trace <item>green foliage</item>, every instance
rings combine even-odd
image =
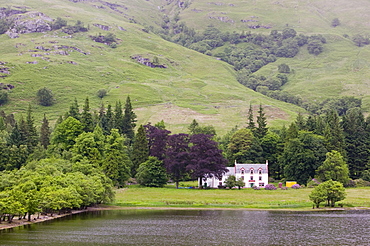
[[[80,121],[72,117],[68,117],[68,118],[58,125],[54,131],[52,136],[51,143],[58,146],[58,145],[64,150],[68,150],[73,147],[73,146],[76,142],[76,138],[83,132],[83,126]]]
[[[245,186],[245,184],[244,180],[240,177],[237,181],[236,179],[235,186],[237,186],[239,190],[243,187]]]
[[[329,180],[320,184],[316,187],[314,189],[309,196],[310,200],[312,200],[313,201],[317,208],[319,208],[320,203],[325,201],[327,202],[327,206],[334,207],[336,202],[343,200],[346,196],[345,190],[342,184],[342,183],[335,181]]]
[[[39,104],[43,106],[50,106],[54,104],[55,100],[53,94],[51,90],[45,87],[40,89],[37,92],[37,96]]]
[[[287,64],[283,63],[279,65],[278,66],[278,72],[281,73],[290,73],[290,68]]]
[[[360,34],[357,34],[353,36],[352,40],[358,47],[362,47],[366,45],[370,44],[370,41],[368,37],[364,37],[364,36]]]
[[[336,27],[340,25],[340,22],[338,18],[334,18],[331,23],[332,28],[333,27]]]
[[[230,175],[225,181],[225,186],[230,189],[231,189],[236,186],[236,177],[234,175]]]
[[[348,183],[349,179],[349,172],[348,167],[340,153],[334,150],[326,154],[326,158],[324,162],[321,166],[319,166],[316,172],[317,175],[319,179],[323,181],[332,180],[340,182],[344,185]]]
[[[68,25],[63,27],[62,30],[64,32],[70,35],[75,33],[82,32],[87,32],[88,30],[89,29],[85,27],[82,21],[78,20],[74,26]]]
[[[51,26],[53,30],[57,30],[62,28],[66,26],[67,26],[67,21],[61,18],[62,17],[57,17],[56,21],[55,19]]]
[[[162,187],[166,184],[168,179],[167,176],[165,168],[163,167],[163,163],[160,161],[155,157],[150,156],[147,161],[143,162],[139,167],[137,171],[136,178],[138,183],[145,186],[152,187]]]
[[[105,89],[99,89],[97,92],[97,96],[102,99],[104,97],[107,95],[107,90]]]
[[[8,93],[5,91],[0,89],[0,105],[7,103],[9,98],[8,97]]]
[[[95,36],[91,36],[91,39],[95,41],[96,42],[107,44],[111,44],[115,43],[116,44],[117,39],[115,35],[116,34],[110,33],[109,33],[105,36],[100,34]],[[116,48],[115,46],[114,48]]]
[[[233,136],[231,138],[228,147],[229,152],[228,157],[230,163],[233,163],[235,159],[238,163],[243,163],[246,161],[245,157],[250,149],[252,145],[253,139],[254,141],[254,136],[251,130],[249,129],[244,128],[235,132]]]
[[[134,176],[135,176],[140,165],[142,163],[148,160],[149,154],[149,149],[145,131],[144,126],[140,125],[137,131],[133,144],[133,148],[131,156],[132,163],[133,163],[131,172],[133,177]]]

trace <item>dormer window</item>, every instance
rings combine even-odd
[[[241,169],[241,174],[244,174],[244,169]]]
[[[259,171],[258,171],[261,176],[262,174],[262,170],[260,168]]]
[[[254,174],[254,170],[252,168],[250,171],[251,176],[252,175]]]

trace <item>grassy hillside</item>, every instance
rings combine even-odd
[[[269,120],[273,125],[280,125],[293,118],[299,108],[267,98],[240,85],[235,79],[233,70],[229,65],[215,59],[166,41],[151,33],[144,32],[141,25],[132,23],[131,7],[137,11],[133,6],[127,6],[127,13],[119,13],[108,8],[103,9],[91,6],[97,2],[86,2],[74,3],[66,0],[52,1],[43,0],[17,1],[7,1],[3,6],[27,6],[27,10],[41,12],[53,18],[60,17],[67,19],[72,26],[78,19],[91,29],[86,33],[76,33],[71,36],[58,30],[44,33],[21,34],[19,38],[11,39],[5,34],[0,36],[0,61],[7,62],[6,66],[10,68],[11,75],[2,79],[2,83],[10,83],[16,87],[10,91],[10,102],[0,108],[8,112],[23,113],[31,102],[38,121],[45,112],[52,120],[67,111],[75,96],[82,107],[84,99],[89,96],[92,109],[97,109],[101,102],[95,93],[102,88],[108,90],[108,96],[103,98],[104,105],[113,104],[118,100],[124,101],[129,94],[140,123],[151,122],[155,123],[163,119],[170,129],[175,132],[184,131],[194,118],[201,123],[214,125],[221,135],[236,125],[243,125],[246,121],[246,113],[250,103],[265,105]],[[49,107],[38,106],[36,102],[36,91],[45,86],[49,88],[55,93],[56,103]],[[114,49],[104,44],[92,41],[88,35],[106,34],[109,32],[114,33],[119,40],[118,47]],[[157,56],[160,63],[167,65],[165,69],[147,67],[130,58],[133,54],[152,59]],[[104,31],[93,24],[106,25],[110,27],[110,31]],[[69,46],[65,49],[55,49],[55,46]],[[41,46],[49,52],[35,48]],[[64,50],[68,55],[58,53]]]
[[[282,30],[287,27],[294,28],[298,33],[309,34],[322,34],[328,42],[323,53],[315,57],[309,54],[303,49],[297,57],[290,59],[281,59],[265,67],[257,73],[267,75],[277,71],[277,64],[284,63],[288,64],[295,72],[289,76],[290,82],[284,86],[284,90],[309,100],[323,100],[329,97],[345,96],[349,95],[362,98],[364,108],[368,113],[370,109],[370,92],[368,88],[369,76],[370,46],[360,47],[355,46],[351,39],[354,35],[359,34],[369,37],[369,14],[367,10],[370,6],[370,2],[362,0],[348,1],[343,0],[335,1],[323,1],[319,0],[305,1],[286,0],[280,1],[263,0],[259,1],[243,1],[227,0],[212,2],[205,0],[190,1],[191,5],[180,13],[180,20],[197,30],[202,30],[209,25],[213,25],[224,31],[248,31],[268,34],[272,30]],[[340,19],[340,26],[333,28],[331,23],[334,18]],[[250,29],[248,26],[257,24],[271,28]],[[168,8],[168,14],[173,16],[173,12]]]
[[[88,32],[69,35],[58,30],[42,33],[21,34],[19,38],[11,39],[6,35],[0,35],[0,61],[5,62],[11,73],[0,82],[13,84],[15,88],[10,92],[10,102],[0,107],[7,112],[23,113],[29,102],[33,105],[38,121],[45,112],[51,119],[55,119],[67,110],[74,97],[78,99],[81,106],[88,95],[93,109],[97,109],[101,102],[95,93],[100,89],[106,89],[109,95],[102,100],[106,104],[125,99],[130,94],[139,123],[154,122],[164,120],[169,129],[175,132],[185,131],[192,119],[196,119],[201,123],[214,125],[221,135],[236,125],[244,125],[246,121],[246,113],[250,103],[264,105],[270,125],[279,126],[293,119],[300,108],[265,97],[242,86],[235,80],[235,72],[231,66],[212,57],[207,56],[166,41],[151,32],[142,30],[161,25],[165,14],[172,18],[177,14],[182,22],[201,31],[208,25],[212,24],[225,31],[250,31],[258,33],[268,33],[273,29],[281,30],[287,26],[292,27],[300,33],[311,34],[323,34],[328,42],[323,53],[317,56],[309,55],[305,49],[292,59],[281,58],[256,72],[262,74],[276,73],[278,63],[286,63],[293,69],[288,82],[282,89],[311,100],[320,100],[341,95],[352,95],[363,98],[364,109],[370,111],[370,93],[367,88],[369,74],[369,47],[356,47],[350,39],[356,33],[366,34],[369,20],[367,10],[370,2],[361,0],[351,1],[267,1],[238,1],[226,0],[214,2],[203,0],[185,0],[186,8],[177,1],[163,0],[75,1],[67,0],[5,0],[0,3],[0,7],[9,7],[28,10],[28,12],[41,12],[53,19],[61,17],[73,26],[78,19],[90,28]],[[55,106],[43,107],[36,104],[36,91],[45,86],[52,90],[57,100]],[[92,41],[88,36],[100,34],[114,33],[119,40],[117,48],[111,48],[104,44]],[[165,64],[167,68],[151,68],[140,64],[130,57],[136,55],[153,60],[156,56],[161,64]],[[247,27],[251,22],[240,21],[252,19],[263,25],[272,27],[269,29],[260,28],[255,30]],[[330,25],[333,18],[339,18],[341,25],[333,29]],[[101,30],[96,24],[108,26],[110,31]],[[36,49],[37,45],[51,50],[49,51]],[[68,46],[69,48],[57,49],[53,46]],[[63,55],[58,51],[64,51],[68,53]],[[342,34],[347,34],[350,38],[345,38]]]

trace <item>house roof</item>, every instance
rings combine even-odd
[[[241,173],[242,168],[243,169],[247,172],[249,172],[252,168],[254,171],[258,171],[260,168],[264,174],[268,172],[268,164],[238,164],[236,163],[234,167],[230,167],[226,168],[228,169],[227,175],[234,175],[237,173]]]

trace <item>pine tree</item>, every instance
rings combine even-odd
[[[30,103],[27,112],[26,124],[27,130],[26,140],[26,144],[31,151],[36,145],[37,145],[39,141],[38,140],[39,138],[37,133],[36,128],[34,124],[34,119],[33,119],[31,106]]]
[[[100,126],[103,131],[104,136],[105,135],[109,135],[110,133],[110,129],[108,127],[108,121],[106,116],[104,104],[102,103],[100,108],[99,111],[99,115],[98,117],[99,121],[98,125]]]
[[[116,101],[114,116],[114,127],[112,128],[118,129],[120,134],[124,134],[124,130],[123,117],[122,105],[120,101],[118,101],[117,103]],[[109,107],[108,108],[109,110]]]
[[[144,127],[140,125],[137,131],[137,133],[134,140],[132,154],[131,159],[133,164],[132,168],[132,172],[131,172],[133,177],[135,176],[138,168],[140,164],[148,160],[149,152],[148,142],[147,139]]]
[[[129,95],[126,100],[123,119],[123,134],[125,134],[129,139],[133,139],[135,134],[134,133],[134,129],[136,125],[136,115],[133,111]]]
[[[302,114],[299,112],[298,114],[295,122],[297,127],[298,131],[302,130],[306,130],[305,127],[306,126],[305,121]]]
[[[90,111],[89,103],[89,99],[87,98],[86,97],[85,103],[81,116],[81,122],[83,126],[83,131],[88,132],[92,132],[94,129],[94,127],[92,115]]]
[[[78,120],[80,120],[81,116],[79,110],[79,106],[76,98],[75,97],[74,101],[70,107],[68,114],[68,116],[70,116]]]
[[[252,130],[253,131],[254,131],[256,127],[255,124],[253,114],[253,110],[252,105],[251,103],[248,111],[248,123],[247,128]]]
[[[196,134],[196,130],[199,126],[199,124],[194,118],[191,124],[190,124],[188,128],[189,130],[190,135]]]
[[[50,142],[50,137],[51,133],[48,120],[47,119],[45,113],[44,116],[42,124],[40,131],[40,143],[46,150]]]
[[[255,131],[255,136],[260,139],[264,137],[267,134],[268,128],[266,127],[267,125],[266,117],[261,104],[258,111],[257,122],[258,125]]]
[[[14,145],[18,147],[22,144],[22,138],[21,133],[18,127],[18,125],[16,122],[9,136],[8,143],[9,147],[10,146]]]
[[[325,141],[327,150],[330,151],[334,150],[339,152],[342,156],[345,156],[344,145],[344,141],[343,130],[340,124],[341,124],[340,121],[339,116],[336,110],[332,110],[326,113],[326,126],[324,132]]]
[[[107,123],[107,128],[109,131],[110,132],[114,127],[114,116],[112,110],[112,108],[110,104],[108,104],[106,115]]]

